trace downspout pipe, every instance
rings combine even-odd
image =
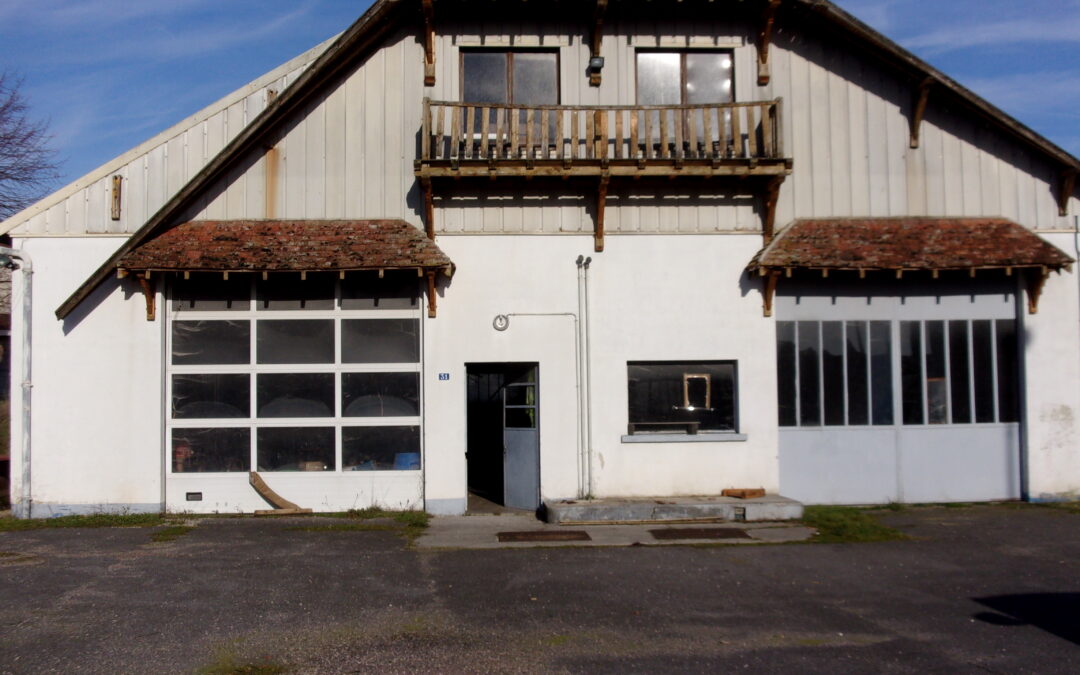
[[[23,288],[22,365],[21,373],[22,383],[22,409],[21,480],[21,512],[19,516],[25,518],[32,518],[31,462],[31,398],[32,382],[31,375],[32,285],[33,271],[32,260],[26,251],[0,246],[0,266],[23,272]]]
[[[585,430],[586,452],[587,486],[587,499],[595,497],[594,456],[592,422],[591,373],[591,354],[589,272],[592,258],[587,256],[581,263],[584,279],[584,308],[581,321],[584,335],[584,347],[582,357],[585,380]]]

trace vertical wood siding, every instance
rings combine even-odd
[[[404,218],[420,226],[421,196],[412,171],[418,148],[423,98],[459,100],[459,51],[468,47],[551,47],[559,52],[562,104],[635,104],[635,50],[651,48],[733,48],[737,100],[783,99],[783,143],[796,168],[782,188],[777,217],[778,227],[798,217],[891,216],[1005,216],[1037,231],[1069,228],[1071,219],[1057,216],[1055,168],[1032,151],[980,121],[945,109],[932,92],[917,150],[908,148],[909,114],[914,85],[838,41],[800,34],[797,26],[780,25],[772,51],[772,83],[763,87],[756,85],[755,26],[730,15],[701,13],[697,3],[666,4],[662,16],[611,17],[605,24],[603,86],[590,88],[585,70],[589,55],[584,16],[546,23],[487,15],[454,23],[443,10],[437,26],[437,86],[425,89],[419,28],[400,31],[286,124],[265,148],[251,155],[186,216],[193,218]],[[110,182],[107,176],[28,221],[18,232],[37,234],[124,233],[134,231],[266,105],[264,87],[124,166],[124,208],[119,222],[108,220]],[[441,233],[575,233],[592,231],[596,187],[589,182],[533,180],[454,181],[436,192],[436,226]],[[686,179],[673,181],[614,181],[609,195],[606,226],[611,233],[760,232],[760,201],[749,185],[736,180]],[[299,68],[271,86],[278,89],[298,75]]]

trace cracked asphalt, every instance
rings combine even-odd
[[[962,508],[920,507],[887,514],[881,520],[911,535],[911,540],[869,544],[421,550],[393,531],[305,531],[289,529],[323,519],[200,519],[194,530],[170,543],[150,543],[150,528],[58,529],[0,533],[0,673],[378,672],[712,672],[719,671],[1080,673],[1080,514],[1033,506],[1000,505]]]

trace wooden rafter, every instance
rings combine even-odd
[[[766,86],[771,80],[771,68],[769,58],[769,52],[776,15],[782,0],[767,0],[758,37],[758,86]]]
[[[149,272],[138,276],[138,280],[146,302],[146,315],[147,321],[154,321],[156,317],[156,291],[153,284],[150,279]]]
[[[1068,205],[1076,186],[1077,170],[1071,167],[1062,170],[1059,179],[1059,189],[1058,196],[1059,215],[1064,217],[1068,215]]]
[[[595,252],[602,252],[604,249],[604,234],[605,236],[604,223],[606,206],[606,202],[610,180],[610,176],[604,173],[601,177],[598,189],[598,193],[596,217],[594,237],[594,248]]]
[[[591,50],[590,57],[600,57],[602,45],[602,29],[604,20],[608,5],[608,0],[596,0],[592,24],[591,28],[592,30],[590,45]],[[596,68],[589,68],[590,86],[598,87],[601,85],[602,77],[601,70]]]
[[[433,0],[421,0],[424,19],[424,45],[425,53],[424,76],[424,86],[432,86],[436,83],[435,68],[435,40]]]
[[[770,270],[766,271],[763,269],[764,274],[763,287],[763,316],[768,317],[773,317],[773,302],[778,281],[782,273],[777,270]]]
[[[912,112],[909,120],[910,130],[910,148],[915,149],[919,147],[920,143],[920,134],[921,126],[927,106],[931,87],[933,83],[933,79],[928,77],[922,80],[914,94],[912,106]]]
[[[764,242],[767,246],[773,239],[775,230],[775,222],[776,210],[779,196],[780,188],[784,180],[784,176],[776,176],[769,180],[766,191],[764,201],[765,212],[763,222],[763,236]]]
[[[436,270],[428,270],[426,274],[427,282],[428,318],[435,318],[437,314],[437,299]]]
[[[1028,310],[1029,314],[1036,314],[1038,310],[1038,305],[1040,297],[1050,272],[1046,266],[1039,268],[1031,268],[1028,272],[1027,286],[1028,304]]]

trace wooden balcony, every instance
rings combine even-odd
[[[445,178],[582,178],[596,181],[597,199],[595,230],[595,251],[604,250],[604,212],[610,180],[624,178],[665,178],[759,177],[764,201],[763,234],[771,239],[779,186],[792,169],[792,160],[784,156],[780,100],[745,103],[667,106],[523,106],[424,100],[419,156],[414,169],[424,191],[426,231],[434,239],[434,182]]]
[[[784,157],[780,118],[781,100],[746,103],[669,106],[524,106],[432,101],[425,98],[420,158],[416,163],[416,174],[421,177],[514,176],[644,176],[785,175],[791,171],[791,160]]]

